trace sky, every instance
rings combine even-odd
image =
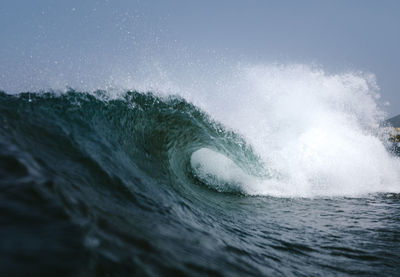
[[[174,0],[168,1],[140,0],[72,0],[68,1],[50,0],[2,0],[0,7],[0,89],[11,93],[68,86],[73,87],[100,87],[114,75],[133,74],[146,74],[146,64],[162,64],[164,70],[196,71],[196,64],[203,68],[238,62],[288,64],[293,63],[316,64],[328,72],[361,71],[375,74],[383,101],[391,103],[386,108],[389,115],[400,114],[400,92],[398,87],[400,58],[400,1],[374,1],[364,0],[334,1],[240,1],[230,0],[210,1]]]

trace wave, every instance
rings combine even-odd
[[[1,104],[3,125],[1,129],[2,139],[15,144],[47,164],[57,159],[69,161],[70,152],[85,158],[110,176],[120,179],[146,177],[148,181],[163,183],[167,180],[173,180],[171,184],[186,192],[202,187],[222,192],[250,195],[268,195],[281,197],[360,196],[372,193],[400,191],[400,163],[398,158],[388,151],[388,140],[387,129],[380,126],[383,114],[376,103],[376,86],[372,77],[358,74],[327,75],[322,70],[298,65],[287,67],[278,66],[245,68],[232,74],[229,82],[225,81],[211,92],[192,93],[188,90],[185,98],[168,94],[129,91],[116,95],[102,89],[88,94],[71,90],[65,93],[24,93],[17,95],[1,94]],[[74,168],[69,169],[60,164],[54,171],[61,171],[70,177],[75,177]]]

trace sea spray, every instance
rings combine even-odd
[[[214,119],[241,134],[261,158],[266,170],[279,172],[279,178],[272,176],[265,178],[248,178],[240,186],[245,192],[250,194],[284,196],[357,196],[379,192],[398,192],[400,188],[400,160],[388,152],[382,139],[384,130],[379,125],[385,115],[379,105],[379,89],[373,75],[356,72],[349,72],[338,74],[327,74],[321,68],[303,65],[263,65],[239,67],[222,78],[213,89],[206,92],[200,88],[201,93],[192,90],[188,97],[190,101],[197,103]],[[219,175],[222,180],[226,179],[226,170]],[[213,163],[214,155],[210,153],[209,164]],[[202,152],[202,163],[206,164],[205,158],[206,154]],[[199,153],[191,159],[198,159]],[[233,186],[238,187],[237,182],[233,182]]]

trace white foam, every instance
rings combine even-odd
[[[222,192],[239,192],[248,193],[249,187],[253,184],[257,183],[257,179],[254,177],[247,174],[230,159],[222,154],[208,148],[201,148],[193,153],[190,160],[191,166],[196,177],[212,188]]]
[[[285,196],[356,196],[379,192],[400,192],[400,160],[388,153],[380,136],[379,122],[383,119],[384,114],[377,105],[378,91],[374,76],[359,73],[327,74],[321,69],[303,65],[250,66],[238,69],[219,83],[212,92],[192,92],[189,100],[199,104],[216,119],[241,133],[261,157],[267,166],[280,173],[280,177],[263,180],[246,175],[229,162],[206,150],[192,155],[192,162],[200,166],[203,176],[210,174],[250,194]]]

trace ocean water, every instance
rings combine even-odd
[[[142,84],[133,90],[97,90],[86,92],[78,90],[30,92],[16,94],[0,93],[0,238],[0,271],[2,276],[120,276],[208,276],[398,276],[400,271],[400,159],[393,153],[387,126],[381,125],[385,115],[379,103],[379,90],[373,76],[357,73],[329,74],[320,69],[302,65],[281,66],[270,65],[246,67],[224,76],[218,82],[190,84],[174,90]]]

